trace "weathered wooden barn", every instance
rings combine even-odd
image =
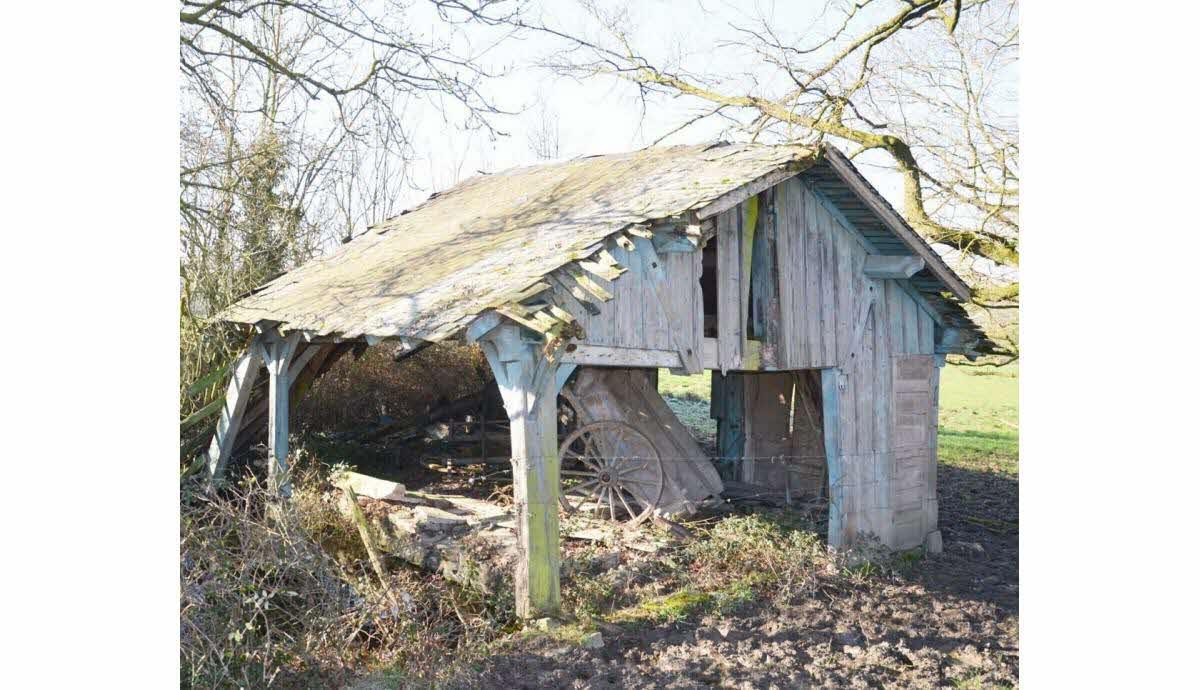
[[[337,347],[392,340],[413,351],[426,343],[456,338],[482,345],[500,388],[510,424],[521,560],[514,584],[522,616],[557,610],[559,511],[587,503],[615,518],[642,519],[651,511],[682,512],[722,490],[721,478],[655,391],[652,370],[713,371],[712,413],[719,423],[719,454],[741,480],[829,497],[829,544],[840,547],[867,533],[893,548],[940,547],[936,477],[937,375],[947,353],[985,353],[991,345],[961,308],[969,289],[836,149],[748,144],[717,144],[649,149],[529,167],[472,178],[365,232],[329,255],[280,276],[223,312],[221,318],[255,326],[255,342],[236,369],[209,454],[210,470],[218,477],[247,414],[246,401],[260,366],[268,370],[270,395],[258,413],[268,418],[273,473],[286,493],[288,408],[297,381],[306,386]],[[574,405],[584,429],[559,440],[559,392]]]

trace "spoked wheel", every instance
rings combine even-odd
[[[567,514],[586,513],[631,527],[641,524],[653,514],[663,491],[664,473],[661,457],[649,438],[629,424],[619,421],[601,421],[584,425],[569,433],[560,447],[560,503]]]

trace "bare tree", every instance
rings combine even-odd
[[[521,17],[512,19],[513,25],[545,33],[561,41],[561,47],[545,63],[558,73],[580,79],[605,74],[635,85],[646,104],[655,98],[688,99],[699,105],[699,113],[666,134],[671,134],[710,118],[725,118],[730,134],[754,140],[817,142],[827,137],[844,144],[852,157],[884,157],[903,179],[901,213],[924,237],[949,249],[947,253],[972,280],[975,304],[992,314],[1016,309],[1019,297],[1018,270],[1019,155],[1011,74],[1019,56],[1016,0],[855,0],[828,4],[812,26],[784,30],[770,13],[761,11],[729,24],[726,40],[654,60],[648,55],[661,52],[662,35],[640,46],[626,10],[607,8],[594,0],[580,0],[580,5],[592,18],[592,31],[584,33]],[[749,55],[757,66],[753,73],[719,74],[710,65],[743,64]],[[993,330],[1015,358],[1017,351],[1016,335]],[[710,18],[701,3],[697,17]]]
[[[415,110],[433,112],[451,126],[495,136],[492,119],[503,112],[482,90],[494,73],[485,64],[487,51],[510,32],[522,0],[429,1],[415,4],[397,0],[180,0],[181,133],[180,204],[181,263],[181,413],[209,410],[220,392],[219,375],[241,343],[236,333],[211,322],[211,316],[242,294],[309,258],[329,243],[347,239],[355,229],[393,214],[402,191],[413,184],[409,174],[413,151],[409,128]],[[482,47],[473,46],[482,29],[486,34]]]
[[[529,150],[540,160],[553,160],[561,157],[561,141],[558,115],[546,101],[544,96],[540,96],[536,108],[531,110],[528,124],[526,128]]]

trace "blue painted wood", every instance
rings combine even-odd
[[[560,362],[557,366],[555,373],[555,387],[554,391],[556,394],[561,391],[567,380],[578,366],[572,363],[564,363]]]
[[[695,240],[682,234],[666,233],[655,233],[652,241],[654,250],[659,253],[679,253],[697,251],[698,247]]]
[[[745,446],[745,426],[744,381],[745,375],[731,372],[724,375],[714,371],[713,379],[722,376],[720,409],[722,414],[718,421],[718,444],[720,459],[716,464],[722,479],[738,479]]]
[[[468,327],[466,333],[466,338],[468,343],[473,343],[477,341],[493,329],[500,325],[502,321],[502,317],[494,311],[489,311],[476,318]]]
[[[913,286],[909,280],[895,280],[896,284],[910,297],[912,298],[918,307],[932,318],[935,324],[943,324],[944,322],[941,315],[930,305],[925,297]]]
[[[844,472],[840,456],[839,425],[839,389],[838,382],[841,372],[835,368],[823,368],[821,372],[823,432],[829,481],[829,511],[828,544],[832,547],[844,546],[843,524],[845,505],[843,480]]]

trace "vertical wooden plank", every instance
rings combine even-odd
[[[223,478],[224,470],[242,422],[250,395],[262,364],[257,345],[252,344],[235,365],[227,389],[221,414],[208,451],[207,463],[210,481],[219,481]]]
[[[821,317],[823,365],[836,365],[839,361],[836,354],[837,350],[836,332],[837,328],[836,292],[837,286],[837,268],[832,217],[824,205],[819,205],[821,222],[820,226],[822,277],[821,289],[822,303]]]
[[[782,294],[781,304],[787,348],[786,369],[807,368],[805,333],[807,322],[804,297],[805,287],[805,251],[804,187],[800,182],[794,178],[786,181],[778,187],[781,197],[779,201],[781,224],[778,238],[781,276],[785,284]]]
[[[855,302],[855,286],[861,283],[857,278],[852,279],[851,268],[851,254],[857,247],[852,247],[852,240],[846,237],[840,226],[835,226],[834,230],[837,253],[837,281],[836,306],[837,332],[836,336],[838,361],[845,361],[849,354],[849,339],[854,327],[852,321],[857,311],[854,306]]]
[[[885,280],[888,310],[889,334],[889,339],[892,349],[892,355],[904,353],[903,310],[900,300],[902,292],[893,280]]]
[[[792,352],[795,339],[795,312],[792,289],[795,278],[796,268],[790,260],[793,240],[794,226],[791,214],[791,187],[788,180],[775,187],[774,201],[776,222],[775,239],[775,259],[778,275],[778,295],[780,320],[777,365],[782,369],[795,368]]]
[[[919,308],[910,296],[902,290],[900,292],[904,306],[905,340],[906,352],[910,354],[917,354],[920,350],[919,332],[918,331]]]
[[[722,415],[718,426],[718,451],[722,459],[721,465],[732,472],[727,471],[727,475],[744,480],[745,468],[742,461],[746,444],[745,423],[745,385],[746,375],[739,373],[731,373],[723,375],[718,372],[713,372],[714,386],[719,378],[722,382],[721,388],[722,399],[721,410]]]
[[[932,318],[922,310],[918,310],[918,318],[920,335],[919,352],[923,354],[934,354],[934,323]]]
[[[860,352],[854,359],[854,369],[857,380],[856,389],[857,396],[855,413],[856,419],[856,446],[858,454],[866,454],[874,451],[874,421],[873,406],[877,392],[874,385],[874,319],[868,317],[863,335],[860,341]],[[872,306],[871,313],[876,310]]]
[[[839,423],[841,418],[839,407],[839,371],[835,368],[826,368],[821,370],[823,434],[825,441],[825,453],[828,472],[830,492],[829,497],[829,521],[827,542],[832,547],[840,547],[846,544],[846,536],[843,532],[843,525],[845,521],[845,505],[842,458],[841,460]]]
[[[805,342],[808,348],[806,366],[816,367],[824,365],[823,342],[821,327],[821,294],[822,269],[821,261],[820,225],[818,215],[820,209],[811,192],[806,189],[804,197],[805,215],[805,280],[804,307],[806,315]]]
[[[670,262],[663,257],[682,256],[678,254],[659,254],[654,250],[652,240],[638,237],[634,239],[636,250],[634,259],[637,272],[636,276],[625,276],[621,278],[636,277],[640,286],[639,302],[634,306],[640,306],[640,335],[635,331],[639,346],[654,349],[673,349],[669,331],[676,329],[681,337],[690,331],[683,328],[683,319],[689,317],[687,312],[673,308],[678,282],[671,279]]]
[[[739,323],[742,313],[739,302],[741,296],[740,273],[740,235],[738,226],[741,218],[740,208],[736,207],[717,215],[718,267],[718,364],[723,372],[740,367],[743,324]]]
[[[703,296],[700,284],[701,275],[703,271],[701,250],[690,253],[691,261],[691,278],[690,282],[692,299],[691,310],[693,322],[692,326],[693,336],[692,342],[696,344],[697,352],[702,351],[704,339],[704,309]]]
[[[886,321],[881,310],[873,315],[875,329],[874,346],[876,350],[873,361],[869,364],[873,385],[873,398],[870,409],[874,428],[872,443],[875,471],[878,482],[876,487],[875,504],[882,518],[883,533],[879,535],[882,540],[891,540],[891,516],[894,457],[890,446],[892,403],[892,385]],[[877,290],[882,288],[880,281],[873,281]]]
[[[939,529],[938,525],[939,515],[939,504],[937,490],[938,450],[938,431],[940,400],[940,374],[945,362],[945,357],[936,358],[932,373],[931,390],[932,396],[930,442],[930,463],[927,470],[925,531],[929,533]],[[940,533],[936,545],[932,550],[940,550]],[[930,540],[927,539],[927,548],[930,548]]]
[[[741,291],[739,303],[740,313],[739,322],[742,332],[743,346],[741,350],[743,358],[747,350],[744,343],[749,337],[746,327],[750,320],[750,298],[752,275],[753,250],[758,227],[759,211],[759,199],[754,195],[738,206],[741,210],[739,245],[740,259],[739,282]]]
[[[871,371],[874,381],[873,421],[875,433],[873,447],[876,452],[890,452],[891,399],[892,393],[890,364],[892,352],[890,343],[886,301],[884,296],[885,282],[873,279],[868,281],[869,291],[877,296],[876,306],[872,316],[874,324],[874,360],[871,366]]]
[[[285,499],[291,496],[291,486],[288,463],[289,443],[289,402],[290,396],[289,365],[299,339],[299,333],[293,333],[285,338],[276,339],[265,344],[265,358],[269,376],[268,399],[268,486],[272,492]]]
[[[628,346],[641,341],[644,334],[643,320],[644,306],[641,300],[643,293],[640,260],[636,252],[621,250],[614,258],[629,270],[618,279],[613,281],[614,300],[618,314],[616,336],[613,340],[613,344]]]

